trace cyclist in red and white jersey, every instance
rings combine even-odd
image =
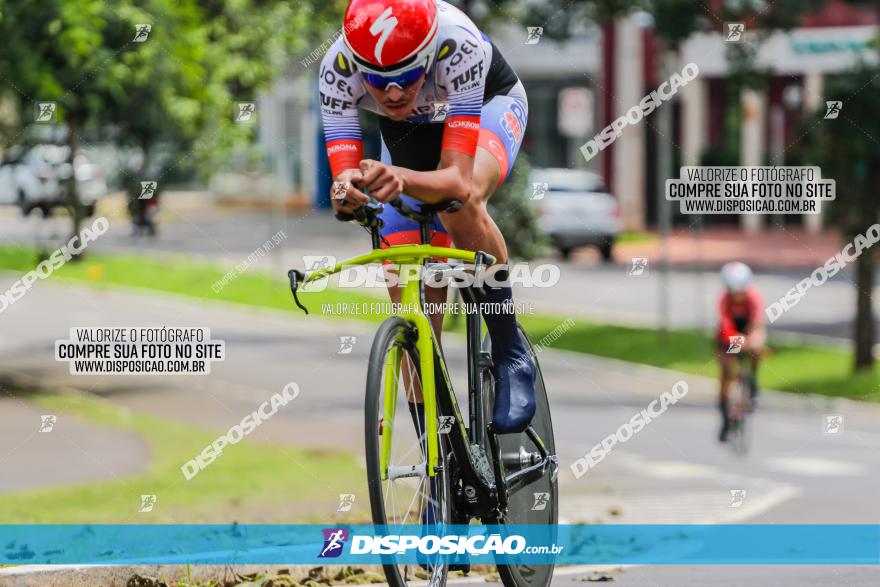
[[[725,288],[719,301],[719,322],[717,334],[717,345],[721,370],[720,379],[719,407],[722,414],[722,426],[719,437],[722,442],[726,441],[729,428],[728,396],[730,387],[736,375],[735,354],[729,352],[738,348],[740,353],[748,353],[752,362],[752,372],[750,398],[753,404],[757,393],[757,367],[766,339],[763,298],[752,283],[752,271],[745,263],[733,262],[725,265],[721,270],[721,275]]]
[[[505,264],[508,258],[504,239],[487,211],[486,202],[508,176],[519,151],[527,124],[528,106],[523,85],[498,50],[464,13],[442,0],[351,0],[344,18],[343,33],[326,54],[320,68],[320,98],[325,140],[334,182],[346,182],[345,198],[332,201],[337,211],[350,212],[368,201],[364,188],[381,203],[403,197],[411,208],[457,199],[463,205],[456,213],[441,213],[432,228],[431,244],[486,251]],[[498,432],[522,431],[534,416],[534,364],[517,332],[515,315],[510,311],[483,314],[491,336],[496,388],[493,425]],[[391,245],[419,242],[419,226],[388,206],[384,207],[382,237]],[[383,149],[380,161],[364,160],[359,109],[378,114]],[[485,288],[489,307],[512,308],[510,285]],[[427,288],[426,302],[444,302],[446,289]],[[438,334],[443,315],[431,316]],[[400,299],[396,286],[389,291],[394,302]],[[496,280],[506,282],[507,271],[496,274]]]

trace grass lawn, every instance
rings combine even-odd
[[[709,336],[699,331],[675,330],[665,336],[657,330],[597,324],[575,319],[575,325],[552,343],[552,348],[558,348],[713,377],[717,377],[718,370],[714,347]],[[759,371],[759,383],[762,388],[845,397],[870,401],[880,401],[880,365],[876,366],[873,373],[853,375],[851,354],[834,348],[799,346],[771,341],[772,355],[765,358]],[[538,342],[567,318],[526,316],[521,320],[533,341]]]
[[[96,288],[122,285],[146,288],[190,296],[286,310],[299,314],[285,280],[253,271],[238,276],[216,294],[211,288],[229,269],[182,256],[154,257],[91,254],[84,262],[67,264],[53,275],[52,280],[67,279],[90,282]],[[709,376],[717,375],[713,345],[706,333],[686,330],[673,331],[665,335],[653,329],[615,326],[574,319],[574,325],[552,343],[552,347]],[[765,359],[759,374],[761,387],[804,393],[815,393],[880,402],[880,365],[871,373],[852,375],[851,353],[833,348],[783,344],[770,341],[775,354]],[[384,299],[355,290],[328,289],[322,292],[303,292],[300,298],[312,313],[311,319],[327,319],[321,313],[321,304],[333,303],[372,302]],[[26,271],[33,268],[35,259],[33,247],[0,247],[0,268]],[[520,320],[536,343],[569,318],[564,316],[526,315]],[[347,316],[379,323],[385,317],[377,314],[360,314]],[[465,320],[459,320],[458,330],[463,331]]]
[[[633,231],[631,232],[624,232],[619,234],[615,239],[616,244],[628,243],[647,242],[657,240],[658,236],[654,233],[639,231]]]
[[[351,454],[310,451],[284,446],[243,441],[224,450],[222,455],[188,482],[183,476],[179,467],[216,438],[219,433],[132,412],[104,400],[83,396],[38,393],[27,396],[28,400],[55,414],[67,414],[96,425],[123,429],[141,437],[148,443],[151,455],[147,470],[140,474],[115,480],[3,495],[0,501],[0,523],[180,523],[269,522],[302,523],[321,506],[335,512],[335,493],[327,488],[356,488],[365,485],[364,475]],[[138,513],[141,494],[156,494],[157,501],[153,512]],[[260,512],[260,519],[248,519],[253,512]]]

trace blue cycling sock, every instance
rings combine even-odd
[[[484,288],[486,304],[483,315],[491,338],[495,380],[495,401],[492,424],[497,432],[520,432],[527,427],[535,413],[535,392],[534,387],[536,372],[533,359],[529,354],[519,334],[512,299],[512,290],[509,284],[509,275],[506,269],[495,271],[494,282],[500,285],[485,284]]]

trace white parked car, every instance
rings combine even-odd
[[[39,144],[29,148],[17,145],[9,149],[0,163],[0,204],[11,204],[19,206],[25,215],[37,208],[47,215],[52,207],[65,204],[65,182],[71,179],[74,167],[81,204],[87,216],[93,215],[97,201],[107,193],[107,187],[103,171],[100,167],[89,161],[85,155],[77,155],[75,165],[70,165],[69,147],[49,144]]]
[[[608,191],[599,175],[590,171],[555,168],[537,169],[532,170],[530,177],[529,198],[536,204],[540,227],[549,235],[553,244],[564,258],[569,258],[573,250],[582,246],[594,246],[598,248],[603,260],[611,261],[614,241],[622,227],[618,202]]]

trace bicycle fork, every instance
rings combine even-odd
[[[425,409],[425,429],[427,449],[426,461],[427,475],[432,478],[439,463],[438,428],[436,390],[434,375],[434,354],[432,328],[429,319],[422,311],[422,292],[420,287],[419,264],[402,264],[399,268],[401,288],[401,317],[415,325],[417,334],[416,345],[419,356],[420,379],[423,405]],[[404,354],[398,350],[388,356],[385,372],[392,373],[392,378],[387,376],[384,407],[384,422],[394,422],[397,399],[397,395],[392,387],[398,385],[400,365]],[[391,444],[391,435],[395,432],[389,428],[382,431],[382,446],[380,458],[381,469],[386,478],[390,460]]]

